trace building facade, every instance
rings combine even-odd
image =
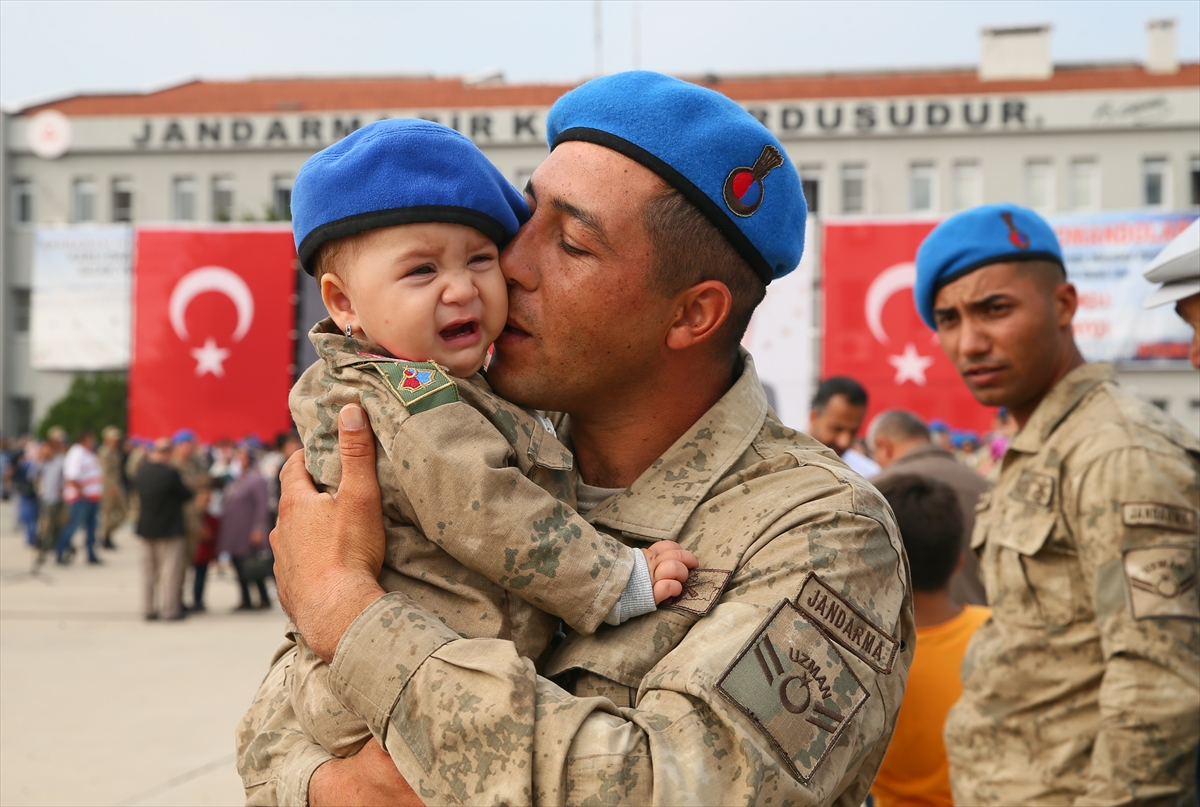
[[[1047,29],[987,31],[980,65],[971,69],[759,77],[698,77],[691,79],[734,98],[779,136],[801,173],[809,203],[817,217],[940,216],[975,205],[1010,200],[1048,213],[1145,209],[1180,211],[1200,209],[1200,64],[1177,64],[1169,25],[1150,24],[1150,54],[1144,64],[1050,65]],[[287,219],[293,178],[307,156],[369,122],[390,117],[421,117],[439,121],[468,134],[519,188],[546,155],[545,118],[551,103],[574,85],[521,86],[440,78],[296,79],[194,82],[142,94],[73,96],[6,114],[0,127],[3,305],[1,321],[3,430],[9,435],[30,430],[69,386],[72,373],[35,370],[31,363],[30,329],[34,231],[38,228],[179,222],[237,222]],[[1125,384],[1200,431],[1200,392],[1190,369],[1167,362],[1119,368]]]

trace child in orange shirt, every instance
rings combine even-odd
[[[892,740],[871,790],[876,807],[897,807],[901,805],[953,806],[943,734],[944,720],[961,693],[960,666],[970,637],[991,613],[988,608],[956,604],[949,594],[949,578],[962,565],[961,510],[953,489],[936,479],[907,473],[881,481],[878,488],[893,508],[911,566],[917,641],[904,698]]]

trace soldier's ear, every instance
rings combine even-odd
[[[338,325],[339,329],[343,329],[348,321],[355,316],[354,304],[348,293],[345,282],[332,272],[325,272],[320,279],[320,290],[322,299],[330,316]]]
[[[676,295],[672,312],[673,317],[666,334],[666,344],[669,349],[683,350],[711,340],[728,318],[732,307],[732,295],[725,284],[715,280],[707,280],[684,289]]]

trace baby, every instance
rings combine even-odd
[[[377,467],[387,539],[380,584],[388,591],[402,590],[464,637],[510,639],[523,655],[535,660],[546,648],[561,620],[583,634],[654,611],[657,603],[679,593],[696,558],[669,540],[636,550],[593,528],[578,512],[573,458],[547,419],[497,397],[479,373],[490,346],[507,320],[507,291],[498,252],[530,215],[524,198],[465,136],[438,124],[417,120],[384,120],[361,129],[308,159],[293,185],[293,226],[301,265],[315,276],[330,316],[309,333],[319,357],[294,386],[288,403],[305,444],[306,468],[323,490],[335,491],[341,476],[336,423],[340,407],[353,402],[365,408],[377,441]],[[365,721],[347,711],[327,685],[328,669],[297,634],[298,652],[288,677],[292,705],[308,736],[338,757],[355,753],[370,736]]]

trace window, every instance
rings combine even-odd
[[[12,199],[14,224],[31,224],[34,220],[34,186],[32,180],[21,178],[13,180],[13,192]]]
[[[936,173],[934,165],[930,163],[916,163],[910,166],[909,177],[909,208],[911,212],[933,212],[935,208],[935,195]]]
[[[133,182],[127,178],[114,178],[112,182],[112,221],[119,223],[133,221]]]
[[[1148,158],[1143,161],[1143,195],[1142,202],[1144,206],[1154,208],[1166,208],[1169,204],[1169,176],[1168,163],[1165,158]]]
[[[1026,205],[1040,213],[1047,213],[1054,211],[1054,197],[1055,193],[1053,167],[1049,160],[1031,160],[1026,163],[1025,172],[1025,185]]]
[[[13,323],[13,332],[20,334],[29,332],[31,324],[31,293],[29,288],[11,288]]]
[[[1200,156],[1192,156],[1190,163],[1190,203],[1193,207],[1200,206]]]
[[[234,185],[233,178],[229,176],[214,176],[212,180],[212,221],[227,222],[232,221],[234,213]]]
[[[33,424],[32,420],[33,408],[33,398],[18,396],[9,396],[7,400],[7,420],[6,425],[12,435],[24,435],[32,433]]]
[[[865,167],[861,165],[843,165],[841,171],[842,214],[856,214],[865,212]]]
[[[195,181],[190,177],[175,177],[172,183],[172,219],[178,221],[194,221],[196,216]]]
[[[955,212],[983,205],[982,180],[982,173],[979,163],[972,161],[956,162],[953,168],[953,204]]]
[[[819,166],[801,166],[800,172],[803,192],[807,205],[809,216],[820,212],[820,198],[821,170]]]
[[[96,184],[94,180],[85,178],[75,179],[72,186],[71,221],[75,223],[84,223],[96,221]]]
[[[291,220],[291,199],[293,179],[289,176],[280,175],[273,178],[272,205],[272,212],[274,220]]]
[[[1075,211],[1094,211],[1100,209],[1099,188],[1099,170],[1096,161],[1090,158],[1073,159],[1070,165],[1068,196],[1069,209]]]

